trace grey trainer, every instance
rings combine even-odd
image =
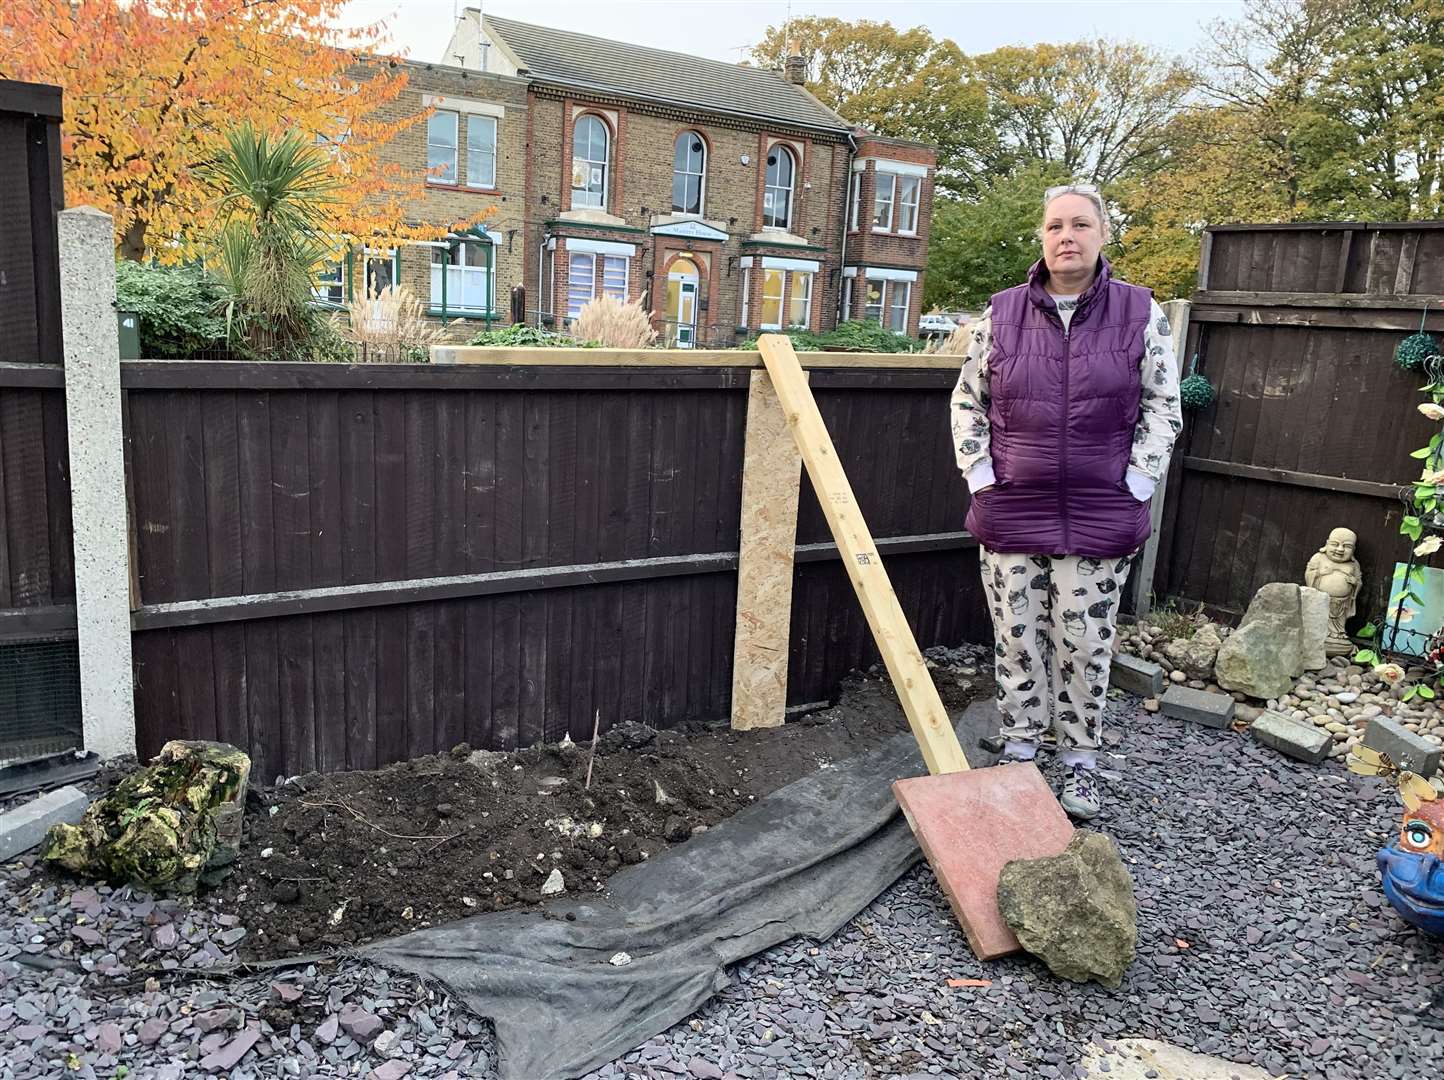
[[[1064,810],[1073,818],[1084,821],[1091,820],[1099,814],[1101,809],[1101,801],[1096,779],[1093,775],[1093,770],[1076,765],[1068,769],[1065,774],[1060,802]]]

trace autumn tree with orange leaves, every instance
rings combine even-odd
[[[118,250],[124,258],[174,262],[194,255],[214,233],[218,206],[203,170],[231,131],[247,121],[260,130],[308,132],[329,149],[337,197],[327,208],[326,232],[364,242],[424,239],[475,222],[418,222],[405,209],[422,192],[424,177],[378,158],[382,145],[428,115],[423,109],[401,119],[382,119],[378,111],[398,98],[407,82],[404,70],[380,54],[385,42],[380,24],[347,33],[334,29],[345,0],[0,0],[0,77],[60,85],[64,90],[63,154],[66,204],[99,206],[115,218]]]

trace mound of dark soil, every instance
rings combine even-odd
[[[659,731],[630,723],[607,732],[598,747],[587,788],[588,746],[567,744],[539,746],[505,755],[458,749],[366,772],[304,776],[272,790],[256,790],[248,806],[242,856],[211,902],[238,915],[252,931],[242,951],[261,958],[358,943],[483,912],[536,905],[555,870],[570,897],[599,892],[610,875],[716,824],[752,801],[826,764],[866,750],[907,726],[887,681],[859,677],[849,684],[837,706],[769,730],[737,733],[725,727]],[[940,673],[937,681],[950,711],[961,711],[973,696],[992,692],[986,675],[964,690],[955,675]]]

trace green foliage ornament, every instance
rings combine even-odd
[[[1395,362],[1402,368],[1411,372],[1421,370],[1428,359],[1441,355],[1439,345],[1433,336],[1423,331],[1428,309],[1427,305],[1422,315],[1419,332],[1409,336],[1399,343],[1395,353]]]
[[[1215,390],[1207,378],[1198,372],[1198,354],[1194,353],[1190,366],[1190,373],[1180,384],[1180,400],[1184,409],[1199,410],[1207,408],[1214,403],[1216,395]]]

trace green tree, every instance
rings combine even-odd
[[[1014,175],[993,178],[974,201],[939,200],[935,206],[924,299],[924,306],[980,310],[994,292],[1022,282],[1030,265],[1040,257],[1039,230],[1044,189],[1066,179],[1066,174],[1058,164],[1034,163]]]
[[[786,27],[769,27],[751,55],[762,66],[781,68],[794,47],[807,64],[808,88],[821,101],[849,121],[882,135],[919,141],[936,147],[939,155],[938,184],[945,192],[962,193],[976,190],[979,178],[997,164],[1001,148],[988,129],[986,100],[981,87],[966,76],[967,60],[953,41],[935,38],[925,27],[900,30],[885,22],[849,21],[831,17],[811,17],[792,20]]]
[[[1240,19],[1214,24],[1205,89],[1213,103],[1243,110],[1253,117],[1252,129],[1266,154],[1252,154],[1255,164],[1266,156],[1268,173],[1282,182],[1292,214],[1320,218],[1402,219],[1440,216],[1444,162],[1444,7],[1435,0],[1253,0]]]
[[[1195,74],[1180,62],[1135,42],[1094,41],[1004,48],[968,59],[967,75],[986,94],[989,126],[1002,146],[993,163],[993,172],[1011,172],[1040,163],[1056,164],[1066,176],[1104,184],[1156,170],[1166,155],[1168,128],[1197,82]]]
[[[225,145],[204,172],[218,199],[220,230],[215,246],[214,270],[228,297],[226,321],[231,345],[259,354],[308,359],[307,352],[327,337],[325,325],[310,302],[315,269],[330,255],[330,242],[321,230],[336,191],[324,152],[295,130],[274,139],[245,123],[228,134]]]
[[[1159,299],[1189,296],[1195,289],[1202,232],[1207,224],[1280,222],[1297,219],[1305,211],[1294,195],[1289,168],[1263,128],[1264,114],[1233,105],[1195,108],[1180,115],[1170,126],[1165,139],[1169,147],[1160,170],[1150,175],[1124,179],[1108,190],[1123,224],[1108,252],[1121,278],[1151,288]]]

